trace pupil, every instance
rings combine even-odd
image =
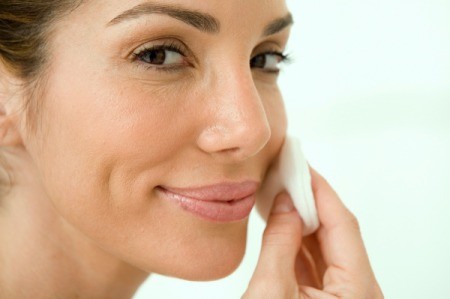
[[[266,55],[259,55],[251,59],[250,63],[251,67],[262,68],[264,68],[266,64]]]
[[[149,63],[156,65],[160,65],[164,64],[166,57],[166,55],[165,50],[161,49],[157,49],[159,50],[152,50],[147,52],[144,56],[144,60]]]

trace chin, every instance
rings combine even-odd
[[[245,253],[245,244],[242,249],[237,250],[235,248],[226,252],[221,252],[218,254],[205,254],[202,260],[196,259],[196,262],[188,267],[181,267],[177,273],[174,273],[174,276],[181,279],[193,281],[211,281],[221,279],[226,277],[233,273],[238,268],[242,261]]]
[[[238,268],[242,261],[245,253],[245,243],[242,248],[233,252],[224,253],[217,257],[214,261],[212,260],[210,261],[200,269],[196,275],[192,277],[192,280],[203,281],[208,281],[221,279],[230,275]]]
[[[189,246],[179,246],[176,253],[159,265],[155,272],[167,276],[175,277],[180,279],[194,281],[208,281],[217,280],[228,276],[234,272],[242,262],[246,248],[246,240],[247,234],[245,228],[238,231],[235,230],[233,234],[222,234],[218,232],[213,236],[195,240],[191,239]]]

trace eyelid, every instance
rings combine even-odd
[[[173,50],[178,53],[179,53],[188,60],[189,64],[193,65],[197,63],[197,58],[187,45],[181,40],[179,36],[163,36],[156,39],[147,41],[128,53],[127,57],[131,60],[136,60],[137,54],[146,50],[155,49],[153,48],[160,49],[165,47],[170,48],[167,50]]]
[[[184,57],[188,57],[187,56],[186,52],[188,52],[186,47],[181,43],[178,43],[174,41],[161,40],[163,41],[156,41],[148,42],[140,46],[134,50],[133,50],[132,54],[132,58],[136,58],[142,53],[149,50],[161,50],[163,49],[172,51],[176,52],[180,54]]]
[[[160,38],[156,40],[150,41],[143,44],[133,50],[129,56],[130,61],[139,69],[143,71],[157,71],[162,73],[166,73],[177,72],[181,70],[188,70],[196,64],[196,59],[194,55],[191,50],[185,44],[177,38],[168,37],[170,38]],[[169,64],[153,64],[143,61],[141,55],[145,55],[147,51],[154,51],[157,50],[163,50],[167,51],[174,52],[181,56],[184,62]]]
[[[287,61],[290,59],[290,56],[284,52],[278,51],[266,51],[254,56],[255,57],[259,55],[274,55],[280,57],[282,62]]]
[[[291,61],[290,55],[283,52],[277,50],[273,51],[268,50],[270,51],[261,52],[258,54],[254,55],[251,59],[252,60],[257,57],[263,55],[271,55],[276,56],[281,60],[277,63],[278,65],[279,66],[281,64],[290,63]],[[275,69],[256,67],[252,67],[252,69],[270,74],[277,74],[281,71],[281,67],[278,67]]]

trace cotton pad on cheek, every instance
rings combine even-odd
[[[264,200],[258,203],[258,210],[262,217],[267,220],[273,201],[274,197],[284,189],[289,193],[293,201],[294,205],[299,213],[304,223],[303,235],[308,235],[314,232],[319,226],[319,221],[315,204],[311,183],[311,178],[307,162],[302,152],[300,141],[297,137],[287,136],[277,161],[273,165],[267,175],[264,188]]]

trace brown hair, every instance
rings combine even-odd
[[[27,119],[33,118],[39,104],[35,91],[40,82],[44,79],[42,75],[47,65],[48,55],[47,42],[51,34],[53,24],[67,13],[69,13],[81,4],[82,0],[0,0],[0,64],[12,75],[21,81],[26,91],[27,98],[23,106],[26,109]],[[4,158],[0,155],[0,195],[6,192],[11,184],[11,174],[8,170],[7,164]]]
[[[0,3],[0,58],[7,69],[19,78],[28,80],[35,79],[42,69],[46,61],[46,41],[50,32],[52,24],[65,13],[77,7],[81,1],[73,0],[2,0]]]

